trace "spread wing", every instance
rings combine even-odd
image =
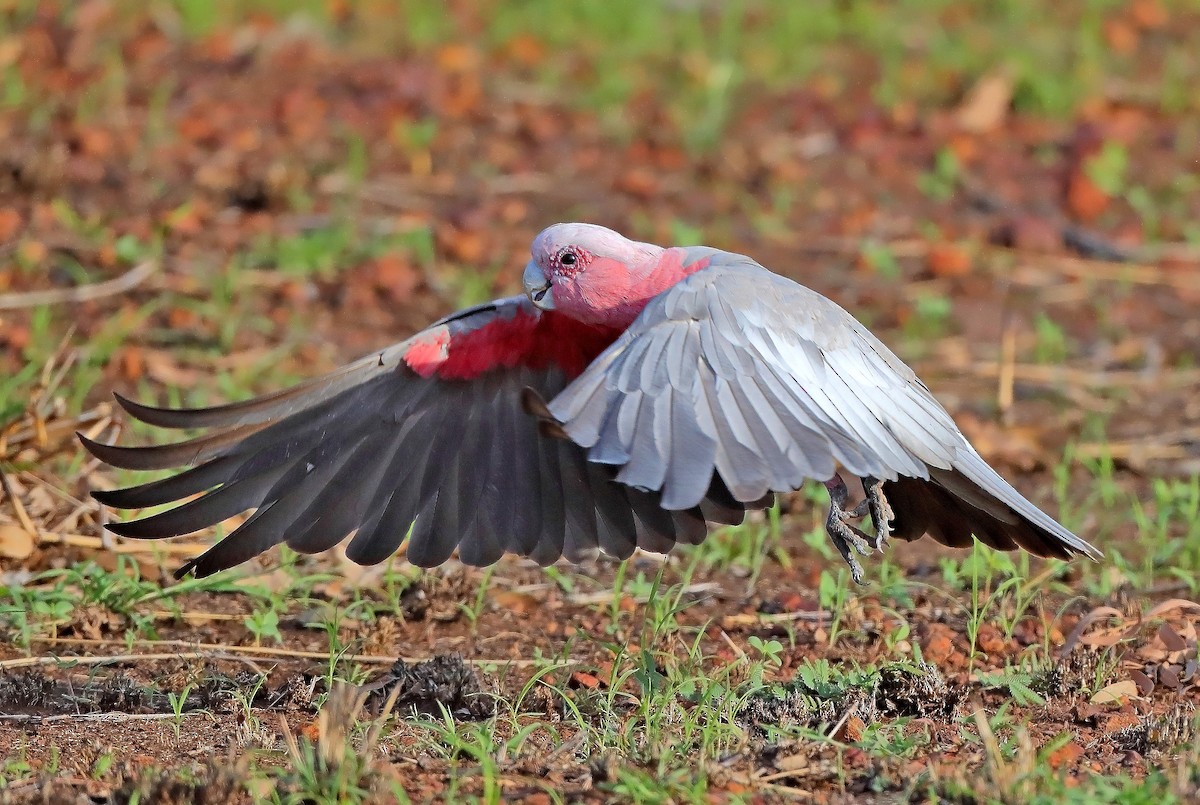
[[[306,554],[328,549],[353,532],[346,554],[361,565],[383,561],[412,533],[406,557],[415,564],[432,567],[446,560],[457,547],[464,562],[485,566],[510,551],[549,565],[563,554],[575,561],[599,548],[615,557],[628,557],[636,546],[663,552],[677,542],[696,543],[706,535],[705,519],[739,523],[746,508],[716,484],[705,503],[664,511],[657,494],[612,482],[613,468],[587,461],[583,450],[569,441],[540,436],[537,421],[521,409],[521,391],[527,386],[550,399],[612,341],[615,335],[533,307],[523,296],[482,305],[443,320],[410,339],[318,379],[252,400],[205,409],[177,410],[150,407],[118,398],[130,416],[163,428],[212,429],[198,438],[160,446],[118,447],[84,439],[85,447],[102,460],[117,467],[146,470],[188,467],[176,475],[141,485],[94,495],[102,504],[133,510],[175,502],[181,505],[144,518],[108,526],[115,533],[134,538],[164,538],[197,531],[249,510],[254,510],[230,535],[179,570],[203,576],[236,565],[281,542]]]
[[[913,540],[927,531],[950,545],[975,535],[999,548],[1022,547],[1045,556],[1098,552],[1028,502],[979,457],[947,413],[910,369],[848,313],[820,294],[772,273],[743,256],[705,249],[710,264],[654,299],[630,327],[549,405],[549,412],[592,461],[616,466],[618,482],[661,493],[664,508],[687,509],[705,497],[713,471],[740,502],[799,487],[805,479],[828,480],[841,467],[857,476],[891,482],[896,534]]]

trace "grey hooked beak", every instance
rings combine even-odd
[[[525,292],[535,306],[543,310],[554,310],[553,286],[536,262],[531,260],[525,267],[523,275],[523,283]]]

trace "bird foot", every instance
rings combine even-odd
[[[860,584],[865,573],[855,554],[866,556],[885,548],[891,532],[890,521],[895,515],[882,490],[883,482],[872,478],[864,478],[862,483],[867,497],[852,509],[845,508],[849,498],[848,489],[840,476],[835,474],[825,485],[830,495],[830,509],[826,523],[826,530],[832,542],[850,569],[853,580]],[[853,526],[850,521],[861,519],[869,514],[875,531],[874,537]]]
[[[869,512],[875,532],[874,545],[878,551],[882,551],[886,548],[891,532],[891,521],[896,517],[893,510],[883,491],[883,481],[870,477],[861,479],[866,497],[856,508],[856,512],[865,507],[864,515]]]
[[[864,556],[870,555],[873,551],[870,539],[865,533],[846,522],[844,518],[848,514],[832,506],[826,525],[826,529],[834,545],[850,569],[853,580],[857,583],[861,583],[864,575],[863,567],[856,557],[854,550]]]
[[[870,536],[851,524],[849,520],[860,519],[867,512],[857,513],[860,506],[853,510],[847,510],[846,505],[849,495],[847,487],[841,477],[836,475],[825,483],[830,495],[830,508],[826,522],[826,530],[835,547],[850,569],[853,580],[861,584],[865,571],[854,553],[866,556],[870,555],[875,549]]]

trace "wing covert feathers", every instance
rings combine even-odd
[[[667,509],[686,509],[708,499],[709,479],[715,476],[740,504],[799,487],[806,479],[825,481],[840,469],[859,477],[882,479],[896,514],[896,533],[911,540],[927,532],[946,545],[969,545],[971,533],[993,547],[1022,548],[1039,555],[1063,557],[1079,553],[1096,558],[1099,552],[1037,508],[987,465],[962,434],[951,417],[907,366],[845,311],[821,295],[767,271],[743,256],[704,250],[710,264],[653,299],[630,328],[537,415],[587,449],[590,460],[618,467],[617,480],[659,494]]]

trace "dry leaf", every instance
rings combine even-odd
[[[504,590],[493,591],[489,596],[493,605],[502,610],[512,613],[526,615],[534,612],[543,606],[544,602],[528,593]]]
[[[0,208],[0,242],[10,242],[16,239],[20,231],[23,227],[23,217],[18,209],[11,207]]]
[[[1158,681],[1165,687],[1172,690],[1177,690],[1180,686],[1181,682],[1178,673],[1173,666],[1167,665],[1163,665],[1158,668]]]
[[[964,130],[975,133],[983,133],[993,130],[1003,123],[1011,103],[1013,91],[1013,81],[1011,75],[1005,70],[996,70],[981,77],[968,92],[963,102],[955,112],[956,121]]]
[[[576,671],[570,677],[571,681],[588,690],[594,690],[600,687],[601,683],[599,679],[594,675],[583,671]]]
[[[1145,614],[1144,619],[1149,620],[1159,617],[1168,612],[1179,610],[1196,613],[1200,613],[1200,604],[1186,599],[1175,598],[1164,601],[1158,604]]]
[[[21,560],[28,558],[33,552],[34,544],[32,536],[17,524],[2,524],[0,528],[0,557]]]
[[[1174,652],[1186,649],[1187,645],[1186,641],[1181,637],[1167,624],[1162,624],[1158,631],[1158,636],[1168,651]]]
[[[864,720],[857,716],[850,716],[844,723],[839,731],[833,736],[835,740],[847,743],[852,743],[861,740],[865,731],[866,726]]]
[[[927,257],[927,264],[932,274],[937,277],[957,277],[966,275],[971,272],[972,262],[970,254],[957,244],[946,242],[938,242],[930,245]]]
[[[32,487],[27,494],[24,501],[27,513],[36,518],[43,518],[55,512],[58,508],[59,500],[44,486],[38,485]]]
[[[1047,759],[1049,766],[1054,769],[1058,769],[1067,766],[1072,766],[1083,756],[1084,752],[1083,748],[1078,744],[1074,742],[1070,742],[1051,753]]]
[[[1106,41],[1109,47],[1117,53],[1124,55],[1130,55],[1138,49],[1140,39],[1138,29],[1124,20],[1113,19],[1105,22],[1103,28]]]
[[[1107,209],[1111,198],[1095,183],[1087,173],[1080,169],[1071,173],[1068,179],[1067,188],[1067,204],[1072,214],[1082,222],[1091,222]]]
[[[1136,683],[1139,694],[1144,697],[1149,695],[1153,692],[1155,685],[1154,681],[1146,674],[1139,670],[1134,669],[1129,671],[1130,679]]]
[[[1165,26],[1169,20],[1169,13],[1160,0],[1134,0],[1129,9],[1129,16],[1134,25],[1145,30],[1159,29]]]
[[[1094,649],[1108,648],[1118,644],[1129,635],[1129,629],[1123,625],[1106,629],[1098,630],[1084,637],[1080,642],[1087,647]]]
[[[774,763],[775,768],[784,772],[791,772],[803,770],[809,768],[813,763],[805,753],[799,753],[797,754],[775,758]]]
[[[929,624],[928,633],[922,647],[924,656],[928,657],[934,663],[944,662],[954,651],[954,631],[944,624],[938,623]]]
[[[1092,696],[1091,703],[1098,704],[1119,703],[1124,699],[1136,698],[1138,694],[1138,685],[1132,680],[1124,680],[1108,685]]]
[[[321,738],[321,732],[318,720],[314,719],[301,727],[300,734],[311,742],[316,743]]]

